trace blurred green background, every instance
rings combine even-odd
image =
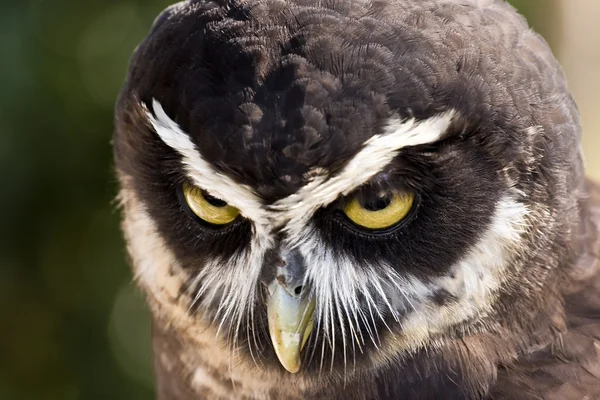
[[[145,35],[156,15],[171,2],[158,0],[31,0],[0,3],[0,186],[0,349],[0,400],[25,399],[149,399],[153,396],[148,315],[140,296],[132,285],[114,203],[116,187],[112,169],[111,139],[114,101],[125,75],[129,56],[136,45]],[[573,91],[581,106],[586,134],[584,145],[590,174],[600,178],[599,142],[600,118],[595,111],[600,104],[596,98],[600,90],[600,28],[595,24],[600,16],[600,3],[596,0],[514,0],[514,4],[528,17],[532,25],[548,39],[567,70]]]

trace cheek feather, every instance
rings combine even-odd
[[[507,194],[497,205],[491,222],[479,240],[469,249],[464,257],[451,268],[448,274],[426,282],[409,274],[400,275],[391,265],[380,264],[360,265],[346,257],[332,251],[314,229],[308,227],[301,238],[297,238],[299,249],[307,261],[307,280],[314,293],[317,303],[316,307],[322,346],[328,345],[331,350],[331,360],[323,360],[325,352],[321,347],[321,364],[329,362],[333,366],[336,351],[340,352],[345,364],[351,358],[347,351],[361,351],[368,340],[380,350],[373,352],[373,361],[385,362],[424,345],[436,334],[444,332],[450,327],[485,314],[492,306],[498,291],[507,278],[508,271],[523,234],[527,229],[528,208]],[[394,334],[385,334],[385,341],[380,335],[386,331]],[[394,324],[388,323],[390,315]],[[360,331],[359,326],[365,327],[364,332]]]
[[[127,244],[127,249],[133,263],[135,279],[158,304],[176,304],[181,289],[190,276],[181,268],[175,256],[170,250],[158,232],[156,225],[146,211],[127,182],[131,179],[120,175],[122,187],[119,197],[124,217],[122,226]]]
[[[189,361],[182,360],[186,366],[193,367],[195,356],[213,369],[225,371],[229,371],[232,364],[247,360],[241,360],[238,353],[232,351],[231,344],[222,338],[218,331],[219,326],[189,311],[194,301],[189,292],[182,292],[182,288],[195,286],[201,279],[205,279],[200,288],[212,297],[225,296],[224,307],[219,311],[219,315],[233,315],[232,321],[249,306],[247,291],[254,286],[242,272],[231,274],[235,269],[244,265],[234,265],[228,275],[223,274],[223,266],[228,264],[219,264],[215,261],[211,268],[205,268],[206,273],[190,276],[179,264],[175,256],[158,232],[156,225],[127,182],[131,179],[121,174],[120,178],[122,187],[119,197],[124,216],[122,227],[128,244],[127,249],[133,263],[135,279],[147,295],[147,299],[155,319],[169,331],[174,330],[183,338],[190,341],[193,345],[187,355]],[[255,267],[259,256],[255,245],[255,250],[240,256],[239,263]],[[248,378],[241,374],[235,378],[243,381],[248,390],[262,390],[254,378]],[[226,276],[232,276],[229,280],[222,281]],[[234,328],[239,328],[239,320]],[[232,297],[238,292],[238,298]],[[246,315],[252,315],[251,309]],[[238,299],[240,304],[234,304]]]
[[[415,350],[430,341],[436,335],[444,332],[451,327],[474,318],[483,316],[491,310],[499,290],[507,281],[514,257],[518,254],[517,249],[522,246],[523,235],[529,228],[528,218],[529,210],[525,205],[515,199],[517,194],[507,195],[498,203],[491,223],[482,237],[452,269],[448,275],[434,280],[429,283],[411,281],[420,288],[418,301],[416,307],[402,323],[402,331],[399,336],[390,338],[382,353],[375,355],[378,362],[384,363],[407,350]],[[441,290],[453,297],[452,301],[442,305],[434,296]]]

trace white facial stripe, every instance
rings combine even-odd
[[[507,271],[510,266],[522,235],[528,228],[528,207],[515,199],[516,194],[505,196],[498,204],[490,224],[481,239],[471,247],[464,257],[451,268],[451,274],[436,279],[429,283],[419,282],[414,278],[409,278],[410,286],[421,288],[415,291],[417,308],[403,321],[401,338],[393,344],[394,351],[405,349],[415,349],[427,343],[433,335],[444,332],[449,327],[470,319],[484,315],[490,311],[498,291],[507,280],[509,275]],[[445,305],[434,304],[431,298],[439,290],[445,290],[456,298],[456,302]],[[404,282],[406,278],[399,278],[399,282]]]
[[[158,101],[153,100],[153,109],[156,119],[150,111],[146,110],[147,117],[156,132],[165,144],[177,151],[182,156],[182,160],[189,178],[193,180],[195,184],[217,198],[223,199],[233,206],[239,209],[242,215],[252,220],[259,222],[266,219],[265,211],[260,200],[251,188],[240,184],[218,171],[202,158],[198,150],[186,133],[182,131],[176,122],[169,118]]]
[[[333,325],[341,326],[343,320],[348,321],[349,332],[340,332],[350,349],[360,349],[368,340],[379,346],[375,325],[383,323],[382,312],[395,317],[403,314],[401,337],[392,337],[393,345],[376,354],[383,359],[397,356],[399,352],[415,349],[423,345],[436,333],[443,332],[449,327],[488,312],[498,291],[507,278],[507,271],[522,234],[528,228],[527,217],[529,210],[512,195],[507,195],[498,203],[491,222],[484,234],[466,253],[465,257],[451,267],[450,274],[425,282],[410,274],[399,275],[393,265],[357,265],[345,256],[333,252],[314,231],[306,233],[306,239],[297,247],[306,260],[307,270],[306,280],[311,284],[317,304],[316,310],[322,324],[321,328],[334,352],[337,346],[344,352],[342,344],[333,342]],[[456,301],[443,305],[435,304],[432,297],[441,289],[456,297]],[[366,336],[359,337],[353,331],[359,320],[366,326]],[[357,305],[356,298],[363,296],[365,304]],[[324,360],[325,366],[331,360]]]
[[[367,182],[386,167],[398,154],[402,148],[436,142],[445,134],[454,116],[454,111],[451,111],[418,123],[415,119],[404,121],[395,118],[388,122],[383,134],[376,135],[366,141],[364,146],[346,165],[339,173],[332,177],[328,177],[325,173],[313,173],[313,180],[293,194],[277,202],[271,206],[272,210],[281,212],[277,221],[279,225],[287,224],[285,230],[292,236],[296,236],[311,217],[319,208],[329,205],[342,195],[346,195]]]
[[[240,210],[243,215],[252,220],[259,231],[265,233],[271,228],[284,226],[290,237],[298,236],[315,211],[334,202],[341,195],[347,194],[368,181],[387,166],[398,154],[402,148],[436,142],[445,134],[455,114],[453,110],[424,121],[392,119],[387,123],[383,133],[372,137],[366,141],[363,147],[337,175],[329,176],[325,171],[313,170],[311,181],[301,188],[297,192],[266,207],[262,205],[260,199],[252,189],[219,172],[203,159],[198,150],[189,137],[165,112],[158,100],[153,100],[154,117],[151,112],[147,111],[149,121],[163,142],[178,152],[181,156],[189,176],[197,185],[216,197],[221,198]]]

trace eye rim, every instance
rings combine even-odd
[[[389,227],[378,229],[371,229],[358,224],[348,217],[344,210],[347,205],[356,198],[357,194],[351,195],[347,199],[336,211],[334,215],[334,220],[341,224],[347,229],[360,236],[367,237],[379,238],[391,235],[404,227],[414,219],[421,204],[421,196],[418,192],[414,192],[406,192],[413,195],[411,207],[409,211],[397,222]]]
[[[216,198],[215,199],[226,203],[228,207],[234,208],[237,212],[236,216],[230,221],[225,223],[219,224],[206,220],[196,213],[190,205],[187,199],[185,187],[189,187],[195,190],[199,190],[202,195],[206,192],[205,190],[184,180],[183,183],[177,186],[177,196],[182,207],[187,215],[204,228],[215,231],[221,232],[238,225],[243,219],[240,212],[237,208],[230,206],[223,200]],[[214,207],[219,208],[211,204],[205,197],[204,199],[208,205]]]

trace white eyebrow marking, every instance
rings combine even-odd
[[[267,218],[266,211],[262,205],[261,200],[251,188],[238,182],[216,170],[210,163],[203,159],[199,151],[189,137],[166,113],[158,101],[154,98],[152,104],[155,117],[149,110],[145,110],[148,119],[152,126],[163,142],[180,154],[187,174],[197,186],[205,190],[213,196],[225,200],[231,205],[239,209],[242,215],[258,223],[264,222]]]
[[[372,137],[365,142],[363,149],[356,154],[337,175],[330,177],[325,172],[321,173],[315,170],[315,177],[310,182],[291,195],[276,202],[269,208],[282,212],[280,225],[287,223],[285,229],[292,237],[300,232],[315,211],[334,202],[341,195],[345,195],[367,182],[386,167],[398,154],[402,148],[436,142],[446,133],[456,113],[452,110],[423,121],[392,119],[387,123],[383,133]]]
[[[249,186],[241,184],[218,171],[204,159],[188,135],[167,115],[159,102],[153,98],[153,114],[146,109],[146,114],[152,126],[163,142],[175,150],[180,154],[187,173],[194,183],[214,196],[225,200],[254,222],[259,231],[266,233],[270,227],[283,227],[290,237],[297,236],[317,210],[332,203],[341,195],[347,194],[368,181],[387,166],[398,154],[402,148],[436,142],[446,133],[456,113],[452,110],[446,112],[422,121],[393,118],[389,120],[381,134],[375,135],[365,142],[363,147],[346,165],[338,174],[331,176],[324,170],[316,169],[311,172],[312,179],[295,193],[270,205],[264,205],[258,195]]]

